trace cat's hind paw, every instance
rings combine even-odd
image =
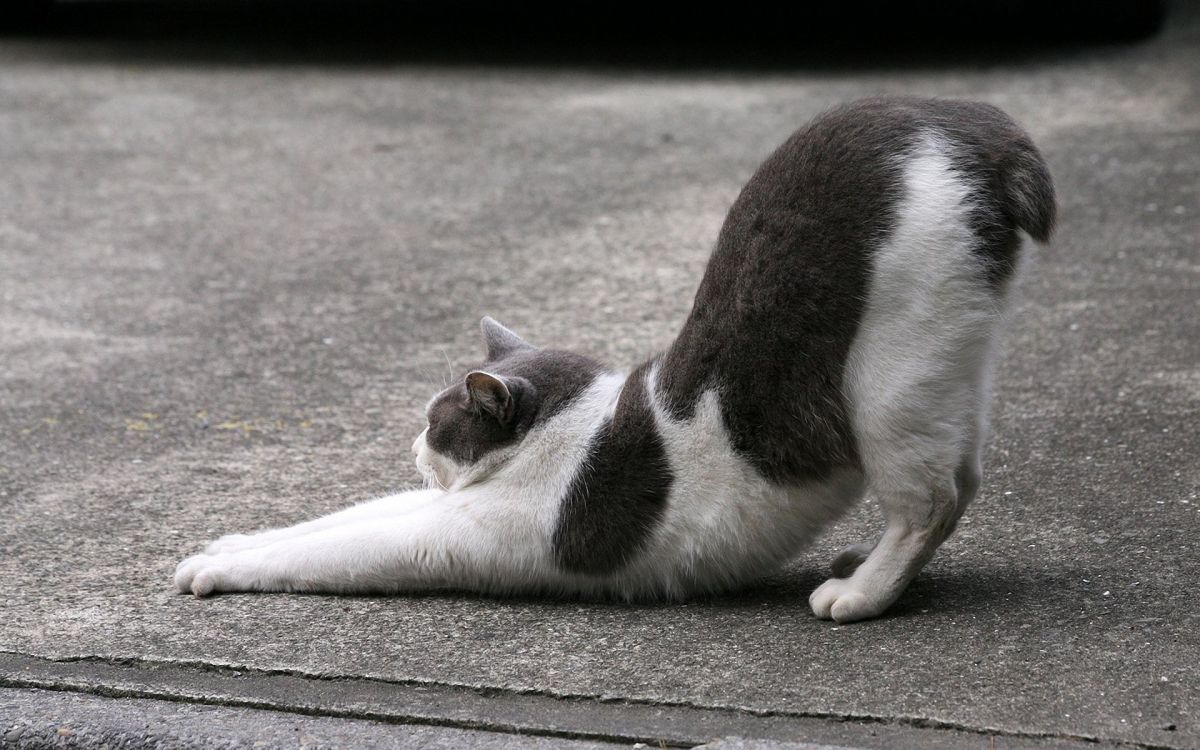
[[[857,543],[849,546],[842,550],[834,559],[831,564],[831,571],[834,578],[849,578],[867,558],[874,548],[874,543]]]
[[[832,619],[841,624],[870,618],[880,615],[887,606],[887,601],[881,604],[878,600],[859,590],[852,578],[831,578],[821,585],[809,596],[809,604],[815,616],[820,619]]]

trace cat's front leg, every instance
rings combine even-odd
[[[251,549],[193,556],[178,564],[174,582],[178,591],[203,596],[216,592],[273,591],[339,593],[385,593],[443,588],[458,588],[480,591],[517,591],[552,585],[557,574],[551,554],[548,535],[527,504],[499,501],[479,493],[449,493],[407,513],[388,517],[347,522]]]
[[[331,528],[281,540],[261,546],[233,551],[194,555],[180,562],[175,571],[174,581],[177,591],[202,597],[217,592],[265,592],[318,591],[330,593],[378,592],[392,590],[400,566],[388,560],[401,545],[389,540],[379,533],[386,524],[376,521],[365,521]]]
[[[441,490],[416,490],[396,494],[358,504],[345,509],[316,519],[291,526],[248,534],[227,534],[208,544],[203,554],[212,555],[240,552],[265,546],[343,524],[373,519],[385,518],[410,512],[434,500],[445,492]]]

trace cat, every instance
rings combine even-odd
[[[851,546],[834,559],[831,577],[810,594],[814,615],[844,623],[877,616],[889,607],[952,531],[979,489],[992,368],[1027,235],[1047,243],[1055,222],[1055,194],[1045,162],[1025,132],[1001,110],[983,103],[919,98],[875,98],[835,107],[795,133],[760,166],[736,199],[722,227],[690,314],[671,347],[625,374],[579,354],[535,346],[488,316],[482,319],[485,361],[427,403],[427,425],[413,443],[416,465],[429,486],[362,504],[291,528],[222,537],[176,567],[176,589],[202,596],[221,591],[386,592],[451,589],[498,594],[560,594],[628,600],[672,600],[730,589],[777,569],[866,494],[878,501],[887,522],[879,541]]]

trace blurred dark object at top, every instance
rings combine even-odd
[[[278,53],[282,43],[297,57],[306,52],[326,56],[388,56],[522,62],[547,59],[586,59],[596,62],[772,62],[780,58],[820,64],[826,56],[833,62],[869,62],[877,56],[908,59],[954,52],[1005,51],[1063,45],[1136,41],[1159,32],[1168,13],[1168,0],[879,0],[777,3],[589,2],[415,2],[368,0],[8,0],[0,4],[0,29],[8,33],[130,40],[219,42],[229,47]]]

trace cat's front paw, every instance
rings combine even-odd
[[[861,590],[854,578],[833,578],[826,581],[811,594],[809,600],[810,606],[815,616],[821,619],[832,619],[840,623],[844,623],[871,618],[881,614],[890,602],[882,601]]]
[[[230,592],[262,590],[264,584],[262,573],[255,561],[244,554],[223,553],[215,555],[207,554],[199,554],[185,559],[177,565],[174,577],[175,588],[180,593],[191,593],[198,597],[203,597],[218,592]]]

